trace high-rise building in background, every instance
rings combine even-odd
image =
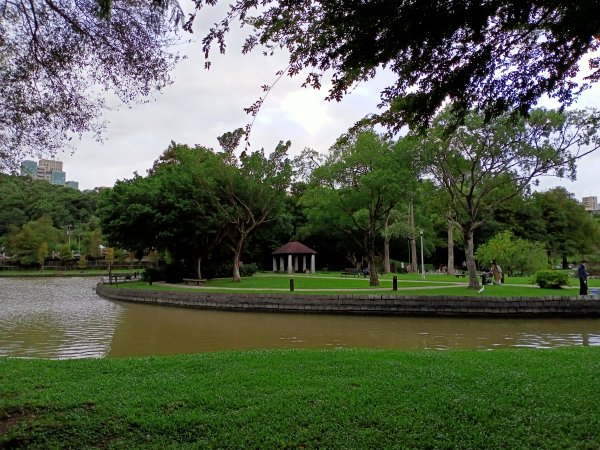
[[[54,185],[67,186],[78,189],[78,182],[74,181],[66,181],[66,174],[63,170],[63,162],[58,160],[40,159],[37,163],[34,161],[26,160],[21,163],[21,176],[29,176],[35,179],[47,181]]]
[[[63,162],[56,160],[40,159],[38,163],[37,172],[36,178],[45,180],[50,182],[53,184],[59,184],[53,182],[52,172],[63,172]],[[64,185],[64,179],[63,182]]]
[[[598,211],[598,204],[597,197],[595,196],[591,196],[589,197],[583,197],[582,199],[582,203],[586,211]]]
[[[64,186],[65,185],[66,177],[66,173],[63,171],[59,171],[53,170],[51,173],[51,178],[50,180],[51,184],[60,186]]]
[[[26,176],[35,177],[37,173],[37,169],[38,165],[36,161],[26,160],[21,163],[21,170],[20,172],[21,176]]]

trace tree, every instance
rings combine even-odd
[[[494,259],[501,267],[506,274],[523,273],[532,274],[542,269],[547,268],[548,262],[545,246],[539,242],[532,242],[516,237],[512,232],[507,230],[499,233],[487,242],[479,246],[475,255],[481,266],[482,267],[488,267]]]
[[[43,271],[44,267],[45,258],[48,256],[48,245],[46,242],[42,242],[39,247],[38,251],[38,255],[37,262],[38,262],[40,266],[40,270]]]
[[[355,242],[362,251],[369,268],[371,286],[378,286],[379,282],[375,258],[376,254],[376,240],[380,235],[391,212],[402,200],[406,201],[415,184],[416,178],[408,162],[407,153],[403,152],[401,146],[396,146],[371,130],[363,131],[342,136],[331,149],[325,163],[313,171],[311,185],[303,199],[309,221],[321,222],[327,227],[335,226]]]
[[[98,119],[105,105],[104,92],[110,92],[121,101],[130,102],[162,88],[170,82],[168,73],[178,58],[172,51],[173,33],[182,17],[182,13],[177,3],[170,0],[155,2],[136,2],[128,0],[97,1],[87,0],[72,2],[64,0],[9,0],[2,2],[0,36],[0,133],[0,170],[14,169],[25,154],[48,156],[67,145],[72,136],[88,132],[99,134],[103,128]]]
[[[487,123],[482,115],[473,112],[466,116],[464,124],[449,134],[447,124],[453,119],[447,111],[440,114],[422,139],[422,144],[431,159],[429,169],[436,181],[448,194],[449,204],[456,216],[456,221],[462,232],[470,287],[478,288],[478,281],[474,256],[474,235],[486,216],[491,214],[497,207],[525,190],[532,180],[541,175],[574,176],[576,159],[600,147],[597,112],[569,111],[563,113],[536,108],[528,117],[512,117],[505,115]]]
[[[102,193],[99,209],[103,230],[111,243],[139,254],[155,249],[169,252],[174,261],[186,265],[195,265],[194,273],[201,278],[201,261],[208,258],[219,241],[225,220],[218,212],[215,175],[222,164],[222,160],[209,149],[199,146],[191,148],[185,145],[171,143],[149,172],[147,177],[136,176],[130,180],[118,181],[113,188]]]
[[[111,242],[121,247],[141,253],[155,249],[169,252],[174,263],[190,267],[193,262],[195,275],[201,278],[201,262],[211,258],[223,246],[231,252],[234,264],[233,279],[240,282],[239,263],[243,252],[252,234],[261,226],[274,218],[285,197],[285,191],[289,184],[291,173],[287,152],[291,143],[280,143],[268,157],[261,151],[241,155],[239,162],[231,150],[220,154],[201,146],[193,147],[172,143],[156,162],[145,178],[137,175],[131,180],[118,181],[112,189],[102,193],[99,210],[104,232]]]
[[[533,204],[536,205],[544,225],[542,232],[548,249],[548,257],[560,257],[563,268],[568,268],[569,258],[580,259],[587,254],[597,251],[600,245],[600,226],[585,210],[582,205],[575,200],[572,195],[563,188],[556,188],[545,192],[533,194]]]
[[[286,192],[291,180],[292,168],[287,153],[291,145],[290,141],[285,142],[280,141],[275,150],[267,158],[263,150],[253,152],[247,155],[244,151],[237,162],[233,157],[233,153],[226,150],[222,155],[224,164],[217,167],[215,174],[218,186],[216,190],[218,210],[224,224],[223,243],[229,248],[233,255],[233,282],[241,282],[239,268],[242,254],[245,249],[251,235],[260,227],[276,218],[278,210],[283,206]]]
[[[234,22],[252,25],[242,49],[244,54],[261,45],[270,54],[278,47],[289,52],[289,65],[279,73],[291,76],[305,74],[304,86],[321,87],[325,77],[331,76],[328,100],[339,100],[358,83],[369,79],[384,68],[394,73],[396,81],[382,91],[381,106],[387,109],[373,118],[397,130],[405,123],[426,125],[444,103],[450,101],[460,117],[465,117],[470,109],[481,110],[487,119],[511,110],[526,114],[540,97],[546,94],[568,105],[587,83],[600,80],[600,57],[594,53],[600,46],[600,3],[595,1],[561,2],[550,0],[523,1],[513,0],[426,2],[390,0],[368,1],[315,1],[237,0],[220,23],[210,29],[203,42],[207,60],[215,42],[221,52],[225,52],[225,36]],[[590,73],[583,84],[577,79],[580,61],[591,54]],[[217,4],[217,0],[197,0],[196,8]],[[262,102],[262,97],[247,110],[255,115]],[[194,12],[183,28],[190,30],[196,16]]]
[[[40,254],[42,248],[42,244],[46,242],[46,250],[60,243],[60,232],[52,226],[52,221],[49,216],[42,216],[38,220],[28,222],[19,228],[11,225],[7,238],[7,253],[15,257],[23,265],[39,264]]]

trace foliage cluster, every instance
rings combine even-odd
[[[516,273],[521,274],[531,274],[546,267],[548,263],[546,246],[539,242],[532,242],[515,236],[513,232],[506,230],[495,235],[494,237],[478,247],[475,255],[480,267],[485,268],[489,268],[493,259],[502,269],[505,274],[511,275]]]
[[[318,89],[325,84],[323,78],[331,77],[327,100],[340,100],[358,84],[373,77],[384,68],[392,74],[392,81],[381,93],[383,113],[370,118],[397,132],[405,125],[428,125],[435,114],[444,104],[451,103],[459,124],[472,108],[482,111],[487,119],[506,112],[527,113],[545,93],[567,106],[587,82],[599,81],[600,75],[600,59],[595,52],[600,46],[598,22],[593,18],[600,16],[600,5],[595,1],[577,2],[492,0],[484,2],[417,3],[408,1],[384,0],[373,2],[352,2],[345,4],[307,0],[292,2],[264,0],[259,2],[240,1],[232,4],[222,21],[208,31],[203,41],[206,59],[214,43],[222,53],[226,46],[225,36],[232,28],[232,22],[251,23],[242,49],[245,54],[258,46],[271,53],[279,47],[289,53],[289,66],[280,75],[305,76],[304,85]],[[586,55],[591,55],[591,73],[582,84],[579,78],[580,62]],[[198,0],[195,4],[197,9],[218,3],[213,0]],[[192,14],[185,28],[191,31],[196,14]],[[262,98],[248,110],[255,114],[262,102]]]
[[[178,58],[173,49],[174,28],[183,14],[178,4],[169,0],[149,3],[123,0],[97,1],[31,0],[26,2],[6,1],[2,3],[2,26],[0,30],[0,156],[0,171],[16,169],[25,155],[52,156],[61,148],[69,147],[72,137],[88,132],[96,136],[104,130],[100,118],[108,96],[128,103],[161,89],[170,83],[169,72]]]
[[[94,448],[108,445],[115,448],[396,448],[597,448],[600,444],[600,406],[596,394],[600,388],[598,347],[543,349],[479,351],[301,350],[222,352],[169,357],[113,358],[56,361],[0,358],[0,417],[10,417],[10,426],[0,438],[0,446],[8,448]]]
[[[199,146],[193,147],[172,143],[145,177],[137,175],[132,179],[117,182],[113,189],[103,192],[99,204],[99,212],[104,232],[112,243],[139,253],[153,249],[168,253],[172,266],[177,268],[180,279],[186,275],[202,279],[202,261],[217,265],[225,258],[230,258],[233,278],[240,281],[240,262],[251,238],[260,228],[271,222],[278,222],[285,200],[285,193],[290,184],[291,168],[287,155],[290,144],[281,142],[268,157],[262,150],[236,157],[233,151],[239,140],[239,134],[236,139],[221,139],[226,144],[222,153]]]
[[[15,261],[25,265],[42,264],[45,257],[54,256],[63,260],[70,259],[73,252],[81,249],[81,253],[90,257],[98,257],[102,236],[99,220],[95,217],[98,192],[83,193],[70,187],[54,186],[47,182],[24,177],[10,176],[0,173],[0,248],[4,248],[7,255],[15,256]]]
[[[563,271],[551,270],[540,270],[534,274],[534,283],[541,287],[539,288],[560,289],[564,286],[569,286],[569,278],[567,273]]]
[[[231,274],[233,273],[233,268],[231,262],[223,262],[222,264],[216,265],[212,265],[208,266],[205,272],[205,276],[209,278],[231,278]],[[256,263],[245,263],[239,266],[240,277],[249,277],[258,272],[259,268]]]

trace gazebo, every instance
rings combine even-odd
[[[273,272],[287,272],[289,274],[299,271],[299,256],[302,256],[302,271],[306,272],[308,269],[310,273],[315,273],[315,256],[317,252],[297,241],[293,241],[286,244],[276,250],[272,253],[273,257]],[[310,255],[310,269],[307,268],[307,255]],[[284,258],[287,254],[287,270]],[[279,258],[279,269],[277,263]]]

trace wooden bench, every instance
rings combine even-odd
[[[183,278],[183,280],[187,286],[188,285],[193,284],[193,285],[200,286],[204,285],[204,284],[206,280],[204,279],[199,279]]]
[[[457,270],[454,275],[458,278],[459,277],[466,277],[466,273],[465,272],[461,270]]]
[[[362,271],[358,269],[354,268],[346,268],[341,271],[341,276],[350,276],[348,275],[354,276],[358,276],[362,275]]]
[[[133,281],[137,279],[137,273],[123,273],[119,274],[108,274],[103,278],[108,277],[108,283],[112,285],[113,281],[117,285],[120,279],[122,282],[129,281]]]

